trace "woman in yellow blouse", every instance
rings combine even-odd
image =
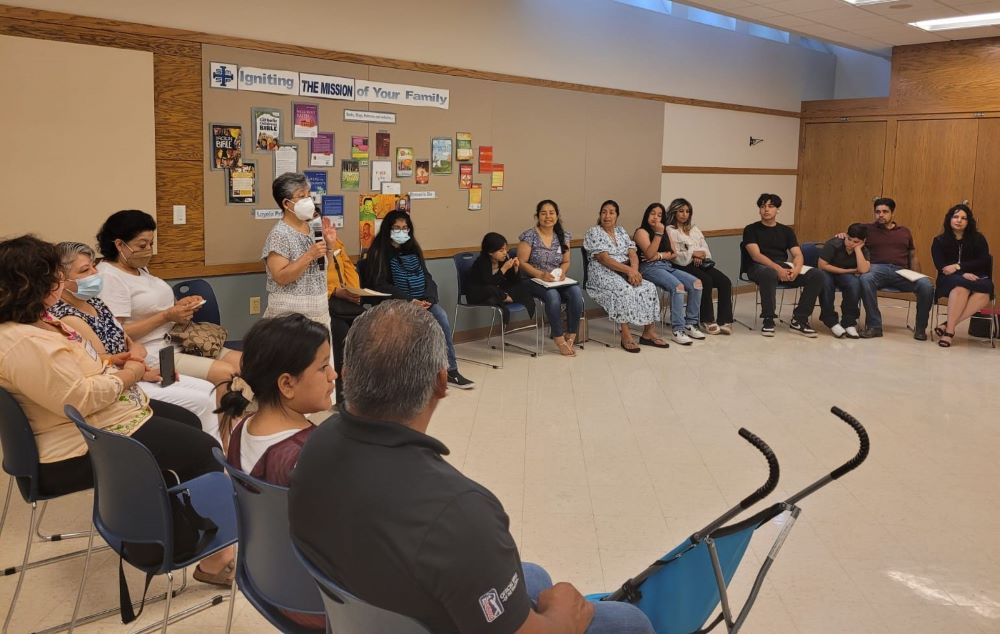
[[[60,258],[55,246],[29,235],[0,242],[0,386],[11,394],[25,412],[34,433],[40,459],[39,478],[40,490],[49,495],[81,490],[94,484],[85,440],[62,410],[65,404],[74,405],[93,426],[136,439],[150,449],[164,471],[173,470],[182,481],[219,469],[210,451],[218,443],[199,429],[153,413],[147,395],[136,385],[147,371],[143,360],[130,357],[128,352],[104,361],[89,343],[46,311],[58,301],[65,286]],[[230,548],[202,561],[196,572],[196,579],[226,585],[234,567]]]

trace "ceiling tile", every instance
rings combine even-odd
[[[933,1],[905,0],[905,1],[887,4],[865,6],[864,11],[883,16],[898,22],[907,23],[920,20],[948,17],[959,15],[960,12],[951,7]]]
[[[848,30],[852,30],[857,26],[866,27],[871,24],[877,26],[893,22],[884,18],[854,7],[846,7],[835,9],[826,9],[818,11],[810,11],[798,13],[796,15],[820,24]]]
[[[698,6],[709,10],[716,9],[728,11],[730,10],[754,6],[754,3],[747,0],[697,0],[697,2],[685,2],[685,4],[689,4],[693,6]]]
[[[752,21],[759,20],[765,20],[776,17],[787,15],[782,12],[766,6],[754,6],[734,10],[731,12],[739,14],[742,17]]]
[[[787,14],[798,14],[805,11],[814,11],[826,9],[835,9],[845,6],[843,0],[758,0],[758,4],[763,5]]]
[[[945,41],[948,39],[940,35],[924,31],[915,27],[903,26],[893,28],[882,28],[870,31],[857,31],[858,34],[866,37],[872,37],[884,41],[888,41],[895,45],[906,45]]]
[[[769,25],[776,26],[780,28],[799,29],[799,27],[806,28],[810,26],[815,26],[816,22],[799,16],[785,15],[780,15],[766,19]]]

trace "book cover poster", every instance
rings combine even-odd
[[[471,163],[461,163],[459,166],[459,189],[470,189],[472,184],[473,174],[473,167]]]
[[[298,138],[315,138],[318,133],[318,120],[319,116],[317,104],[301,103],[293,103],[293,118],[294,124],[293,137]]]
[[[446,175],[452,173],[452,155],[453,151],[452,147],[453,143],[451,138],[440,138],[433,138],[431,144],[431,173],[437,175]]]
[[[281,146],[281,111],[268,108],[252,108],[252,114],[254,149],[254,153],[269,153]]]
[[[321,203],[322,199],[328,192],[328,173],[325,171],[317,171],[307,170],[303,172],[310,184],[310,194],[317,206]]]
[[[376,133],[376,141],[375,156],[378,158],[390,158],[390,133],[386,131],[380,131]]]
[[[242,126],[211,124],[211,131],[212,155],[211,169],[215,170],[232,168],[240,164],[242,157]]]
[[[331,132],[318,132],[316,136],[310,139],[310,161],[309,165],[312,167],[332,167],[335,163],[335,133]]]
[[[468,132],[458,132],[456,135],[456,140],[455,161],[472,161],[474,157],[473,152],[472,135]]]
[[[381,183],[391,181],[392,162],[388,160],[373,160],[371,163],[371,191],[381,191]]]
[[[429,184],[430,166],[430,160],[415,160],[415,180],[416,184]]]
[[[322,197],[320,206],[321,216],[331,218],[333,226],[341,229],[344,225],[344,195],[327,195]]]
[[[482,210],[482,184],[478,183],[473,183],[469,189],[468,210]]]
[[[229,169],[227,176],[227,204],[256,204],[256,161],[244,161],[242,164]]]
[[[341,190],[358,190],[360,183],[360,168],[358,160],[341,160]]]
[[[412,147],[398,147],[396,153],[396,171],[397,177],[409,177],[413,175],[414,161],[414,156]]]
[[[493,146],[479,146],[479,173],[487,173],[492,171],[493,159]]]
[[[367,193],[359,195],[359,234],[362,254],[366,253],[379,230],[382,221],[388,213],[394,210],[410,211],[410,202],[409,195]]]
[[[504,184],[504,164],[500,163],[494,163],[491,176],[491,191],[502,191]]]
[[[360,166],[367,166],[369,157],[369,140],[367,136],[352,136],[352,142],[351,159],[358,161]]]

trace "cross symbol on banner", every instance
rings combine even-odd
[[[232,72],[228,70],[226,66],[219,66],[213,74],[212,76],[221,87],[224,87],[235,78]]]

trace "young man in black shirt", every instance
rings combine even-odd
[[[502,504],[489,490],[466,477],[442,458],[449,450],[426,431],[438,403],[448,392],[446,344],[442,330],[429,312],[407,301],[386,301],[356,318],[347,336],[343,366],[345,401],[340,411],[317,428],[304,448],[292,476],[289,497],[289,519],[292,538],[309,560],[344,589],[372,605],[414,618],[436,634],[471,632],[490,634],[581,633],[655,634],[647,616],[635,606],[620,602],[589,603],[570,583],[553,583],[540,566],[521,562]]]
[[[824,287],[820,297],[821,313],[821,321],[830,328],[833,335],[838,338],[847,337],[853,339],[861,338],[856,327],[860,316],[861,288],[860,276],[870,270],[870,252],[865,244],[868,234],[868,227],[860,223],[853,223],[848,229],[843,238],[836,237],[826,242],[820,252],[818,265],[824,276]],[[834,306],[835,293],[838,288],[842,294],[841,311],[842,315],[839,321]]]
[[[786,287],[803,287],[799,301],[793,312],[790,328],[793,332],[809,337],[816,337],[816,332],[808,323],[823,285],[822,273],[813,268],[803,273],[804,258],[793,230],[775,220],[783,200],[776,194],[764,193],[758,198],[757,203],[761,220],[746,226],[743,235],[743,245],[751,260],[747,268],[748,278],[757,284],[761,300],[762,335],[772,337],[775,333],[775,317],[776,293],[779,283]]]

